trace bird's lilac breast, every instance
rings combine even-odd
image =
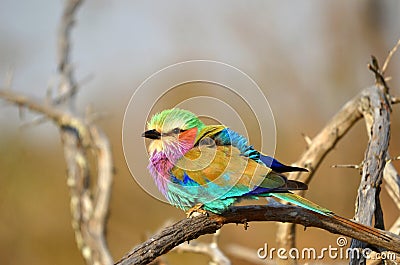
[[[157,152],[159,153],[154,153],[150,158],[148,169],[156,184],[161,193],[165,196],[167,191],[167,183],[169,180],[169,173],[171,169],[175,166],[171,162],[163,152]]]
[[[175,166],[176,161],[182,157],[188,151],[189,151],[193,144],[181,142],[179,145],[169,145],[171,146],[164,145],[164,150],[159,152],[155,152],[151,154],[148,169],[156,184],[161,193],[165,196],[168,191],[167,188],[167,183],[170,182],[171,169]]]

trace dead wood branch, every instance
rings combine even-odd
[[[220,230],[218,230],[213,234],[213,239],[211,243],[197,242],[189,242],[186,244],[184,243],[177,246],[177,247],[173,250],[179,252],[177,253],[184,252],[199,253],[210,257],[211,259],[210,265],[211,264],[216,265],[230,265],[231,263],[230,261],[221,250],[218,245],[218,241],[220,233]]]
[[[400,252],[400,237],[388,232],[382,231],[392,239],[389,241],[385,241],[374,236],[362,230],[356,231],[346,224],[341,223],[333,219],[296,206],[282,205],[267,206],[248,206],[232,207],[231,210],[221,215],[200,216],[192,218],[184,219],[166,228],[143,243],[134,248],[119,261],[115,264],[123,265],[138,264],[146,264],[180,244],[194,239],[204,234],[210,234],[214,233],[224,225],[229,223],[238,224],[243,224],[254,221],[268,221],[289,222],[302,225],[306,227],[317,227],[334,233],[343,235],[358,239],[372,245],[396,252]]]
[[[34,100],[6,89],[0,91],[0,98],[17,105],[21,109],[26,108],[38,113],[54,122],[60,129],[60,134],[64,149],[64,154],[67,167],[67,184],[71,193],[70,203],[72,218],[72,225],[78,247],[87,264],[112,264],[113,261],[105,240],[105,231],[113,174],[113,162],[108,139],[98,127],[73,114],[73,103],[77,88],[77,82],[75,81],[70,60],[70,36],[76,12],[82,1],[78,0],[67,0],[64,9],[60,25],[58,40],[58,68],[60,75],[59,91],[60,95],[56,100],[49,100],[42,102]],[[94,155],[97,177],[92,176],[94,172],[90,172],[90,155]],[[67,103],[63,108],[58,104]]]
[[[60,133],[64,148],[64,154],[67,166],[67,182],[70,189],[71,201],[72,224],[75,232],[75,237],[79,248],[87,264],[112,264],[113,261],[106,242],[105,235],[105,227],[109,205],[110,194],[113,175],[113,165],[111,151],[109,144],[108,139],[102,131],[94,125],[87,122],[81,122],[80,127],[86,127],[87,136],[77,133],[76,126],[66,126],[63,124],[58,124],[61,129]],[[82,4],[82,0],[67,0],[64,9],[59,28],[58,41],[58,70],[60,74],[59,92],[60,94],[53,104],[67,103],[66,106],[69,112],[74,112],[74,99],[78,88],[74,75],[72,64],[70,60],[71,33],[78,7]],[[97,184],[96,182],[93,194],[90,187],[92,178],[94,179],[89,170],[89,161],[88,156],[89,146],[96,159],[97,173]]]
[[[363,173],[364,177],[368,174],[376,174],[373,189],[375,189],[377,185],[381,180],[382,173],[385,166],[385,161],[387,149],[389,137],[389,127],[390,122],[389,117],[390,108],[389,95],[385,93],[387,89],[383,76],[376,85],[363,90],[360,94],[345,104],[343,107],[308,145],[308,149],[301,155],[299,160],[295,164],[309,168],[311,170],[311,174],[291,173],[289,178],[299,180],[309,184],[315,171],[326,155],[333,149],[336,144],[355,123],[363,117],[370,126],[376,122],[376,131],[373,139],[376,143],[368,143],[371,154],[366,155],[366,159],[378,154],[378,156],[373,162],[367,162],[374,165],[363,168]],[[295,247],[295,224],[278,224],[277,240],[278,246],[288,249]],[[372,114],[377,115],[382,115],[382,118],[377,120],[371,120]],[[379,131],[384,139],[377,139]],[[281,262],[294,263],[297,261],[291,260]],[[359,207],[369,207],[364,204]],[[370,170],[378,170],[373,173]],[[299,192],[303,196],[305,192]],[[364,160],[364,164],[368,160]],[[378,213],[377,217],[381,216]],[[375,206],[373,210],[375,213]],[[379,166],[375,163],[378,162]]]
[[[82,4],[83,0],[66,0],[64,8],[59,27],[58,36],[58,46],[57,44],[58,56],[57,67],[61,78],[59,86],[59,97],[52,102],[55,104],[59,104],[65,102],[70,102],[70,108],[73,103],[73,99],[77,91],[77,83],[75,79],[72,65],[70,61],[71,40],[71,33],[74,23],[75,19],[75,15],[80,5]]]
[[[262,265],[271,265],[276,263],[271,260],[267,259],[262,259],[258,257],[257,253],[254,249],[237,244],[231,244],[227,246],[227,252],[232,256],[240,260],[244,260],[247,264]]]
[[[391,107],[388,100],[389,96],[386,84],[381,80],[385,79],[381,76],[376,78],[377,84],[369,89],[368,96],[362,97],[360,108],[366,123],[369,140],[363,163],[362,174],[357,196],[355,214],[355,220],[361,223],[371,226],[373,217],[375,218],[375,227],[384,229],[384,225],[383,214],[380,203],[380,193],[383,173],[388,155],[387,150],[388,150],[390,135],[390,115]],[[363,242],[352,239],[351,248],[365,248],[367,245]],[[353,257],[350,264],[359,264],[364,257],[357,258]],[[376,60],[374,60],[376,69],[375,74],[379,76],[379,70]]]
[[[47,105],[43,102],[36,101],[8,90],[0,90],[0,98],[12,103],[20,107],[29,109],[44,115],[54,122],[60,129],[61,136],[64,147],[64,153],[67,166],[67,185],[70,187],[71,201],[72,225],[74,229],[77,244],[83,256],[88,264],[112,264],[113,262],[107,246],[104,233],[109,204],[113,174],[113,165],[110,147],[107,138],[100,129],[93,125],[87,123],[83,120],[63,111],[56,107]],[[97,183],[93,184],[89,180],[93,177],[89,171],[89,152],[93,152],[96,159],[97,173]],[[94,193],[91,192],[91,185],[95,185]]]
[[[359,110],[360,101],[363,93],[360,94],[346,103],[328,123],[312,140],[308,145],[308,147],[304,153],[300,155],[300,158],[294,164],[308,168],[311,172],[308,174],[300,173],[296,172],[289,174],[289,179],[298,180],[308,184],[312,179],[318,167],[327,154],[333,149],[338,142],[347,132],[362,116],[362,114]],[[278,225],[277,238],[276,238],[278,246],[287,249],[295,248],[295,225],[293,224],[282,223]],[[288,260],[283,262],[293,263],[293,260]],[[304,195],[306,192],[300,192],[299,195]]]

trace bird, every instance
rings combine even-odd
[[[187,110],[176,108],[164,110],[152,116],[147,125],[147,129],[141,136],[150,139],[148,147],[149,160],[148,169],[159,190],[172,205],[186,211],[189,217],[193,212],[221,214],[229,210],[230,206],[244,199],[258,199],[264,197],[273,197],[337,220],[358,229],[364,230],[388,241],[386,236],[378,230],[374,229],[337,215],[330,210],[292,192],[298,190],[305,190],[309,187],[301,182],[289,179],[283,174],[289,172],[308,172],[306,168],[285,165],[274,158],[257,151],[244,136],[223,125],[205,125],[198,116]]]

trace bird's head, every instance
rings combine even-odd
[[[196,115],[189,111],[181,109],[176,108],[165,110],[154,115],[148,123],[147,127],[147,131],[142,134],[142,136],[152,140],[149,146],[149,151],[150,155],[160,152],[177,156],[185,154],[189,149],[193,147],[196,138],[201,129],[205,126],[204,124]]]

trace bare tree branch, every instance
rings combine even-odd
[[[186,244],[184,243],[177,246],[174,250],[178,252],[185,252],[198,253],[203,254],[210,257],[211,259],[211,263],[209,264],[218,265],[230,265],[231,263],[230,261],[224,254],[220,249],[218,245],[218,239],[220,234],[220,230],[217,230],[215,234],[213,235],[213,239],[211,243],[197,242],[189,242]]]
[[[34,99],[10,90],[5,88],[0,90],[0,98],[1,98],[20,107],[26,108],[43,115],[57,124],[60,125],[72,127],[76,127],[77,132],[82,136],[82,138],[86,139],[85,146],[88,146],[91,140],[88,136],[89,132],[87,127],[83,121],[79,118],[75,117],[71,114],[61,110],[56,107]]]
[[[308,147],[304,153],[300,155],[300,158],[294,164],[308,168],[311,172],[308,174],[294,172],[289,174],[289,179],[297,180],[306,183],[310,183],[318,167],[327,154],[334,148],[337,143],[347,132],[362,116],[359,107],[363,93],[361,93],[346,103],[319,133],[308,143]],[[276,240],[278,247],[289,249],[295,247],[295,224],[289,223],[279,223]],[[296,260],[282,260],[281,263],[296,263]],[[305,191],[303,191],[298,193],[304,197]]]
[[[247,264],[264,265],[271,265],[276,263],[271,260],[267,259],[262,259],[258,257],[257,253],[254,249],[237,244],[231,244],[227,246],[227,251],[230,255],[235,257],[241,260],[246,261]]]
[[[49,93],[45,102],[38,101],[11,91],[9,83],[5,89],[0,90],[0,98],[14,104],[21,110],[26,108],[45,116],[38,118],[39,123],[46,119],[51,119],[60,129],[60,135],[63,143],[65,160],[67,165],[67,184],[70,190],[71,197],[70,201],[73,227],[77,244],[87,264],[112,264],[113,260],[107,246],[105,236],[105,226],[107,218],[113,173],[113,165],[111,151],[108,140],[102,131],[94,125],[73,114],[74,97],[77,91],[77,83],[74,77],[73,68],[70,61],[71,32],[74,22],[76,12],[82,1],[78,0],[67,0],[64,9],[60,24],[58,38],[58,58],[57,65],[60,76],[59,89],[60,94],[56,100],[49,99]],[[88,158],[91,154],[95,157],[97,177],[93,177],[90,164],[92,160]],[[67,103],[62,110],[60,103]],[[92,182],[96,178],[94,189]]]
[[[387,69],[388,65],[392,58],[395,53],[400,45],[400,38],[398,41],[393,48],[392,48],[387,57],[382,68],[382,75],[384,75]]]
[[[389,231],[395,234],[399,234],[400,232],[400,217],[398,217],[398,218],[393,224]]]
[[[105,236],[105,225],[108,211],[113,173],[113,166],[111,152],[108,140],[101,130],[94,125],[82,122],[87,129],[87,137],[76,132],[77,126],[66,126],[61,123],[61,137],[64,147],[64,154],[67,165],[67,183],[70,188],[71,198],[71,204],[72,222],[78,247],[86,261],[87,264],[112,264],[113,260],[107,246]],[[72,65],[70,61],[71,31],[74,23],[76,11],[83,1],[80,0],[67,0],[64,9],[60,24],[58,38],[58,70],[60,74],[59,97],[52,103],[55,104],[66,102],[68,111],[73,112],[74,98],[77,91],[77,83],[75,79]],[[89,172],[89,161],[88,156],[89,146],[97,161],[97,181],[94,194],[92,194],[90,187],[91,172]]]
[[[392,97],[391,100],[392,105],[393,104],[397,104],[400,103],[400,98],[398,97]]]
[[[112,264],[113,262],[106,243],[105,235],[104,235],[113,175],[113,165],[110,147],[107,138],[99,128],[80,119],[67,112],[62,111],[58,108],[54,106],[46,105],[42,102],[36,101],[8,90],[0,90],[0,97],[9,102],[13,103],[22,108],[26,108],[44,115],[53,121],[60,129],[61,136],[64,147],[64,152],[68,170],[67,177],[67,183],[70,189],[71,197],[71,203],[72,223],[75,233],[77,244],[88,264]],[[97,161],[97,181],[94,194],[92,194],[90,187],[91,172],[89,172],[89,152],[93,152]]]
[[[360,108],[366,123],[369,140],[363,163],[362,174],[357,196],[355,212],[355,220],[363,224],[370,226],[372,225],[372,218],[375,217],[375,227],[384,229],[383,213],[381,208],[380,199],[380,193],[383,173],[386,163],[387,153],[390,137],[390,115],[391,109],[388,92],[389,90],[380,71],[377,60],[373,56],[372,63],[369,67],[375,74],[376,78],[376,85],[370,88],[371,92],[367,97],[363,97],[361,103]],[[352,240],[351,248],[366,248],[366,244],[357,240]],[[350,264],[359,264],[365,261],[365,257],[351,257]]]
[[[17,105],[20,109],[27,108],[43,115],[54,122],[60,129],[60,135],[63,143],[65,160],[67,165],[67,184],[70,189],[71,197],[70,201],[72,218],[72,226],[75,232],[75,236],[78,247],[87,264],[112,264],[113,260],[107,246],[105,235],[105,226],[107,218],[113,173],[113,165],[111,151],[108,140],[102,131],[94,125],[72,114],[73,110],[73,100],[77,90],[77,84],[74,78],[70,58],[70,33],[72,29],[75,14],[82,1],[78,0],[70,0],[66,3],[61,21],[58,42],[58,69],[60,73],[60,96],[54,101],[40,102],[7,90],[0,90],[0,97]],[[90,154],[94,154],[98,177],[94,178],[90,170]],[[67,101],[66,109],[62,111],[61,106],[56,105]],[[93,179],[97,180],[95,187],[91,189]]]
[[[391,162],[390,162],[386,164],[383,174],[384,179],[385,183],[385,187],[388,193],[398,208],[400,209],[400,176],[395,168]]]
[[[75,14],[77,10],[83,1],[81,0],[66,0],[62,17],[61,18],[58,35],[58,43],[57,47],[58,51],[58,59],[57,64],[61,79],[59,87],[60,96],[52,103],[57,104],[68,101],[70,102],[70,107],[72,107],[74,95],[76,94],[77,90],[77,83],[75,79],[72,65],[70,61],[71,40],[71,32],[74,24],[75,18]]]
[[[253,221],[269,221],[288,222],[300,224],[306,227],[318,227],[331,232],[359,239],[375,246],[382,247],[388,250],[400,253],[400,237],[388,232],[381,231],[391,239],[388,241],[383,240],[363,230],[355,230],[350,226],[333,219],[296,206],[283,205],[275,206],[266,205],[264,206],[248,206],[232,207],[231,210],[221,215],[211,215],[208,217],[205,215],[182,220],[164,229],[159,233],[155,235],[145,242],[139,245],[130,251],[116,264],[122,265],[139,264],[146,264],[180,244],[194,239],[204,234],[210,234],[214,233],[224,225],[229,223],[240,224],[238,223],[246,224]]]
[[[315,171],[323,159],[343,136],[357,121],[363,117],[370,126],[376,122],[376,128],[383,136],[383,140],[379,139],[376,131],[375,136],[368,145],[375,155],[387,156],[381,152],[386,152],[389,139],[389,133],[388,126],[390,122],[388,114],[390,111],[389,95],[385,94],[387,93],[386,84],[383,77],[379,78],[380,83],[364,90],[358,95],[343,106],[343,107],[309,144],[307,150],[301,155],[299,160],[295,164],[309,168],[311,172],[309,175],[296,172],[290,174],[289,178],[301,181],[307,183],[311,181]],[[295,246],[295,224],[278,224],[277,240],[278,246],[288,249]],[[380,162],[379,167],[371,166],[367,167],[368,171],[363,167],[363,175],[373,174],[377,174],[378,178],[378,182],[381,181],[382,172],[385,165],[385,159],[377,157],[375,161]],[[371,120],[371,113],[384,116],[383,120]],[[295,260],[283,260],[282,263],[291,264],[297,263]],[[378,147],[381,147],[377,154],[375,149]],[[371,153],[366,157],[370,158],[374,155]],[[380,72],[376,72],[377,78],[380,76]],[[305,191],[299,193],[304,196]],[[373,211],[376,211],[374,206]]]

